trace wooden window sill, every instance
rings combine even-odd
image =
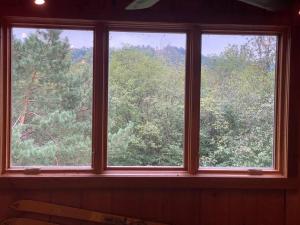
[[[191,175],[184,172],[156,173],[155,172],[141,173],[116,173],[108,172],[101,175],[98,175],[90,173],[80,173],[76,174],[64,173],[42,174],[36,175],[12,174],[5,174],[0,177],[0,189],[54,189],[58,188],[77,189],[112,188],[117,189],[121,188],[136,189],[145,189],[149,188],[154,189],[197,189],[201,188],[226,189],[293,189],[297,188],[297,178],[286,178],[282,176],[274,175],[239,175],[203,174]]]

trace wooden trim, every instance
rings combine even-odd
[[[5,41],[3,41],[3,48],[5,52],[5,57],[3,57],[6,66],[3,66],[4,81],[3,88],[5,92],[3,99],[5,100],[3,106],[5,110],[4,116],[5,126],[3,127],[5,140],[2,145],[3,146],[3,150],[2,154],[4,158],[2,160],[3,173],[25,173],[27,168],[38,168],[39,166],[22,167],[24,168],[22,170],[21,167],[13,167],[10,165],[11,155],[10,145],[11,141],[11,128],[10,124],[11,118],[11,65],[11,36],[12,28],[18,27],[31,28],[43,28],[45,29],[50,28],[78,30],[86,30],[93,31],[95,37],[95,25],[80,21],[74,22],[67,21],[63,23],[61,20],[59,24],[54,24],[54,21],[50,20],[46,20],[38,23],[38,20],[28,18],[24,20],[17,18],[6,18],[3,23],[5,27],[4,33]],[[93,168],[93,160],[91,167],[87,169],[87,168],[80,167],[76,169],[73,167],[50,167],[44,166],[40,167],[40,172],[45,173],[62,173],[67,171],[70,172],[94,172]],[[93,77],[95,80],[95,65],[94,67]],[[93,114],[94,112],[94,108],[97,109],[97,107],[93,107]],[[94,142],[92,147],[94,150]],[[97,83],[93,81],[93,84]],[[93,124],[93,130],[94,128],[94,122]]]
[[[5,17],[4,16],[3,21],[11,26],[18,27],[26,27],[45,28],[70,29],[93,29],[97,24],[97,22],[93,20],[87,20],[65,19],[59,19],[47,18],[25,17]]]
[[[294,164],[294,159],[290,157],[289,148],[288,150],[289,140],[289,98],[290,76],[290,60],[291,50],[290,46],[291,42],[290,34],[290,30],[286,28],[279,37],[278,56],[277,74],[276,113],[276,130],[275,145],[277,157],[277,165],[276,169],[280,171],[283,176],[288,177],[289,172],[288,169],[288,164]]]
[[[299,93],[298,82],[297,82],[299,70],[298,68],[299,64],[299,58],[298,56],[299,52],[299,48],[300,32],[295,28],[291,28],[289,33],[286,38],[288,39],[287,50],[290,52],[286,54],[287,64],[289,65],[284,72],[289,74],[288,81],[286,85],[288,91],[289,105],[285,107],[287,108],[289,117],[289,124],[288,129],[286,135],[288,139],[287,147],[288,151],[287,159],[288,163],[286,166],[287,173],[287,177],[297,177],[299,174],[299,148],[298,150],[299,136],[298,130],[299,123],[296,122],[299,116],[298,104],[299,98]]]
[[[4,50],[5,44],[3,39],[5,39],[5,34],[3,26],[1,26],[0,29],[0,146],[2,150],[0,153],[0,164],[1,162],[0,169],[0,173],[1,175],[4,171],[3,164],[3,159],[5,159],[5,157],[3,154],[3,137],[5,137],[4,132],[3,126],[4,124],[4,112],[5,108],[4,106],[5,104],[3,100],[4,100],[4,88],[3,90],[4,84],[3,86],[4,81],[3,79],[5,70],[4,66],[5,62],[5,56],[4,58],[5,53]]]
[[[186,89],[186,103],[185,107],[186,111],[186,117],[185,122],[186,126],[185,135],[185,152],[187,156],[187,167],[190,174],[196,174],[198,170],[199,164],[199,133],[200,105],[200,92],[201,56],[201,41],[200,34],[197,29],[193,29],[188,36],[188,46],[187,55],[188,59]]]
[[[247,35],[275,35],[279,35],[286,31],[288,27],[289,26],[284,26],[264,25],[254,25],[256,26],[250,25],[246,25],[226,24],[198,24],[198,28],[202,33],[221,34],[233,34],[242,35],[240,34]]]
[[[161,171],[162,173],[166,172],[175,171],[185,171],[187,170],[183,167],[179,167],[165,166],[142,166],[144,167],[138,166],[107,166],[106,171],[111,171],[111,172],[115,171],[117,174],[120,171],[149,171],[147,172],[156,171]],[[117,170],[118,172],[116,172]]]
[[[46,222],[38,220],[31,219],[25,218],[9,218],[11,219],[6,219],[0,223],[2,225],[59,225],[59,224]]]
[[[202,174],[218,174],[222,175],[229,174],[233,176],[236,175],[272,175],[276,176],[281,177],[283,176],[280,170],[278,170],[271,168],[258,168],[256,169],[250,168],[234,167],[236,168],[224,167],[206,168],[200,167],[199,169],[199,173]]]
[[[1,48],[0,61],[1,59],[0,66],[1,66],[0,71],[0,124],[0,145],[2,150],[0,154],[0,160],[1,164],[0,168],[0,172],[2,175],[5,171],[6,159],[6,128],[5,130],[6,124],[6,93],[6,82],[7,60],[9,59],[7,56],[7,46],[6,44],[8,39],[7,28],[6,24],[2,21],[1,32]]]
[[[139,219],[134,217],[128,217],[120,215],[106,213],[84,209],[78,208],[57,204],[43,202],[39,201],[25,200],[20,200],[12,203],[11,208],[17,211],[21,212],[32,213],[36,213],[45,215],[50,216],[60,217],[96,223],[105,224],[109,223],[112,224],[117,224],[130,225],[134,224],[153,225],[168,225],[168,224],[157,222]]]
[[[79,167],[72,166],[60,167],[52,166],[54,167],[49,167],[45,166],[45,167],[37,167],[31,166],[33,167],[13,167],[6,170],[6,174],[32,175],[45,174],[54,174],[71,173],[75,173],[80,174],[85,173],[94,173],[94,169],[92,167],[86,166],[77,166]]]
[[[241,176],[222,175],[218,174],[214,175],[200,175],[194,176],[187,173],[161,173],[157,174],[148,172],[143,174],[141,173],[133,174],[130,171],[130,174],[121,173],[112,175],[113,174],[105,173],[103,175],[79,174],[70,173],[53,175],[44,174],[39,176],[5,175],[0,177],[0,189],[18,190],[29,189],[64,189],[147,189],[157,189],[161,190],[166,189],[185,189],[185,190],[202,188],[203,189],[209,188],[218,189],[264,189],[295,189],[298,187],[298,183],[296,179],[287,179],[270,175],[259,176],[239,175]]]
[[[194,26],[193,24],[183,23],[173,23],[153,22],[142,22],[122,21],[103,21],[101,22],[111,30],[126,31],[155,32],[171,33],[175,33],[179,32],[180,33],[185,32],[189,30]]]
[[[186,150],[189,147],[187,146],[188,128],[189,112],[186,107],[188,103],[191,96],[189,86],[190,73],[191,69],[190,67],[192,56],[187,53],[186,58],[185,95],[185,103],[184,124],[185,130],[184,137],[183,160],[183,166],[130,166],[109,166],[107,159],[107,145],[104,151],[104,159],[106,159],[104,163],[104,169],[108,171],[110,170],[114,171],[121,170],[128,170],[136,171],[140,170],[151,171],[183,171],[187,170],[188,164],[188,154]],[[166,24],[153,28],[153,23],[150,27],[150,23],[131,23],[127,25],[117,22],[119,23],[105,23],[107,27],[109,36],[109,32],[131,32],[154,33],[167,33],[186,34],[186,43],[187,52],[192,52],[188,49],[194,49],[190,44],[188,32],[188,28],[179,27],[174,25]],[[109,51],[109,43],[107,43],[107,51]],[[109,61],[105,62],[108,68]],[[106,117],[108,120],[108,113]],[[107,72],[107,78],[109,75]],[[108,96],[105,98],[108,99]],[[106,133],[108,132],[106,129]]]
[[[4,172],[9,168],[10,160],[10,139],[11,141],[10,124],[11,112],[10,108],[11,102],[11,76],[10,78],[11,70],[11,64],[12,66],[11,57],[11,29],[8,24],[5,24],[5,36],[4,36],[6,43],[4,43],[3,47],[6,52],[5,55],[6,59],[4,59],[5,61],[5,65],[3,69],[4,70],[3,75],[4,75],[3,80],[4,80],[3,85],[4,94],[3,98],[4,106],[3,104],[4,109],[3,118],[4,116],[3,133],[3,148],[2,152],[3,158],[2,163],[3,163],[2,167]]]
[[[101,49],[102,55],[102,61],[100,66],[102,66],[102,72],[101,77],[102,81],[101,83],[102,85],[101,90],[102,88],[101,95],[101,104],[102,108],[100,109],[99,113],[101,113],[101,142],[102,140],[101,146],[101,150],[99,151],[101,154],[101,171],[99,172],[103,172],[107,167],[107,163],[108,157],[107,159],[108,141],[108,89],[109,83],[108,85],[109,79],[109,33],[107,27],[105,27],[102,34],[102,45]]]
[[[258,182],[271,183],[275,180],[279,186],[286,187],[285,183],[290,182],[287,178],[287,159],[289,164],[292,160],[288,155],[287,147],[288,143],[288,114],[289,68],[290,42],[289,31],[287,27],[279,26],[220,25],[206,25],[186,23],[180,23],[130,22],[98,21],[55,19],[25,18],[8,17],[2,22],[1,37],[1,75],[0,108],[1,116],[0,121],[1,129],[0,133],[2,138],[0,142],[2,149],[2,173],[8,172],[0,178],[0,183],[4,180],[16,179],[17,182],[28,179],[44,182],[44,174],[49,179],[56,177],[60,179],[71,179],[70,174],[75,175],[79,173],[81,177],[75,179],[79,181],[92,179],[92,186],[98,186],[93,183],[102,182],[103,176],[107,179],[121,179],[113,182],[118,183],[123,179],[124,187],[130,183],[131,175],[140,174],[139,182],[143,181],[143,177],[153,174],[159,177],[171,177],[170,185],[183,187],[186,178],[190,179],[192,184],[196,184],[189,187],[216,187],[215,184],[222,185],[218,183],[222,181],[230,183],[231,179],[236,180],[236,185],[253,187],[252,182],[257,186],[262,186]],[[10,86],[10,47],[10,26],[21,27],[52,28],[94,30],[94,38],[93,109],[93,158],[92,169],[80,169],[56,167],[55,169],[45,167],[40,169],[43,175],[32,178],[22,175],[25,171],[14,168],[8,168],[9,162],[9,155],[10,131]],[[178,33],[187,33],[186,89],[185,114],[185,148],[184,167],[107,167],[107,160],[108,83],[108,30],[122,31]],[[278,66],[278,87],[276,108],[276,134],[280,140],[276,144],[276,149],[280,149],[274,170],[263,169],[261,174],[256,176],[250,175],[247,169],[232,168],[228,169],[224,168],[199,168],[199,139],[201,63],[201,33],[224,34],[241,34],[256,35],[260,34],[280,36]],[[152,186],[166,185],[155,176],[152,181],[157,183]],[[182,183],[175,178],[179,176],[183,179]],[[60,185],[68,185],[61,181]],[[149,182],[148,177],[144,181]],[[92,173],[101,174],[97,176]],[[203,184],[208,181],[212,183]],[[214,180],[217,176],[218,181]]]
[[[215,25],[209,26],[201,26],[201,31],[204,34],[236,35],[273,35],[278,37],[277,46],[277,65],[275,80],[276,78],[275,91],[275,113],[274,118],[275,122],[274,139],[274,169],[269,170],[272,174],[287,177],[287,164],[293,159],[287,158],[288,152],[288,114],[289,106],[288,108],[289,100],[289,58],[290,52],[289,45],[290,41],[288,38],[290,32],[287,27],[271,27],[265,26],[252,28],[245,26],[223,26],[221,30],[220,27]],[[201,167],[198,172],[205,173],[216,173],[224,174],[238,171],[241,173],[248,174],[248,169],[230,168],[213,168]],[[257,168],[257,170],[264,174],[268,174],[267,169],[263,168]]]
[[[93,116],[93,166],[96,173],[100,173],[104,170],[105,160],[105,151],[107,143],[107,106],[107,76],[106,55],[105,57],[106,51],[107,33],[102,25],[98,24],[96,27],[95,37],[94,54],[94,74],[93,101],[94,105]]]

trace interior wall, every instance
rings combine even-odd
[[[115,190],[60,190],[44,191],[40,190],[8,191],[2,191],[0,195],[1,207],[0,211],[1,219],[8,216],[23,216],[8,209],[7,206],[17,199],[31,199],[63,204],[88,209],[146,219],[156,221],[161,221],[175,225],[257,225],[269,225],[300,224],[286,218],[286,192],[281,190],[265,190],[263,191],[255,190],[168,190],[164,191],[156,190]],[[49,220],[56,223],[60,223],[68,225],[79,224],[71,220],[52,218],[45,216],[28,215],[37,219]]]
[[[23,216],[8,208],[13,201],[21,199],[32,199],[64,204],[72,206],[152,220],[167,222],[176,225],[292,225],[300,225],[300,193],[298,189],[290,190],[228,189],[166,189],[162,190],[156,189],[84,189],[72,190],[60,189],[19,190],[11,189],[0,189],[0,220],[12,216]],[[124,12],[123,8],[129,1],[125,0],[114,6],[111,0],[102,1],[98,0],[83,1],[55,0],[49,1],[47,7],[42,10],[32,6],[27,0],[1,0],[0,5],[0,15],[9,16],[17,16],[59,18],[90,19],[129,20],[186,22],[244,24],[272,24],[291,25],[292,31],[291,79],[290,96],[290,134],[289,147],[293,152],[293,157],[298,159],[299,145],[299,103],[300,90],[298,86],[300,79],[298,75],[300,68],[299,60],[300,56],[300,21],[297,15],[298,4],[285,12],[275,13],[265,11],[230,0],[201,1],[193,0],[163,0],[162,3],[149,10],[138,12]],[[73,221],[34,215],[30,216],[68,225],[75,224]]]

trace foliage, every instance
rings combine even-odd
[[[202,69],[201,108],[201,130],[200,134],[201,148],[200,152],[201,156],[201,165],[211,167],[272,167],[274,118],[275,59],[276,51],[276,39],[273,37],[253,37],[247,44],[240,46],[231,46],[219,56],[214,56],[209,65],[204,65]]]
[[[91,164],[92,97],[92,86],[93,56],[91,48],[71,49],[68,39],[62,39],[60,30],[38,30],[24,40],[13,38],[12,93],[12,163],[16,166],[42,165],[47,166],[82,166]],[[146,46],[137,47],[128,45],[118,49],[110,49],[109,86],[108,163],[112,166],[183,166],[185,86],[185,50],[171,46],[159,50]],[[274,116],[274,94],[276,42],[272,37],[263,37],[251,38],[248,43],[241,46],[230,45],[222,54],[214,56],[204,56],[202,61],[200,143],[201,166],[226,167],[272,167]]]
[[[184,66],[179,67],[171,67],[165,61],[166,59],[154,54],[145,54],[143,50],[135,47],[126,47],[120,50],[111,51],[110,60],[109,99],[109,141],[109,164],[127,166],[131,165],[154,166],[180,166],[183,162],[183,153],[184,89]],[[122,150],[114,146],[128,146]],[[125,139],[123,135],[127,135]]]
[[[12,163],[17,166],[44,165],[50,166],[87,165],[91,163],[91,125],[92,67],[83,60],[75,64],[71,60],[71,50],[67,39],[61,40],[60,36],[61,32],[56,30],[46,30],[48,31],[37,30],[37,32],[31,35],[23,41],[16,39],[13,40],[13,47],[12,106]]]

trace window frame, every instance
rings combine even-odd
[[[2,151],[0,159],[2,163],[0,180],[21,177],[41,177],[53,178],[58,177],[65,178],[74,176],[80,179],[91,179],[101,180],[105,183],[105,179],[123,179],[129,181],[133,179],[154,179],[158,186],[163,183],[160,178],[168,178],[172,180],[175,187],[178,180],[188,181],[188,186],[201,187],[217,186],[224,181],[228,182],[228,186],[262,187],[264,182],[282,188],[293,186],[293,177],[287,169],[297,164],[291,156],[291,151],[288,151],[289,96],[290,56],[290,30],[288,26],[277,26],[261,25],[257,26],[243,25],[210,25],[191,23],[128,22],[98,21],[91,21],[10,17],[1,20],[1,70],[0,83],[1,87],[0,94],[0,142]],[[9,168],[10,130],[10,109],[11,105],[10,79],[11,75],[10,68],[11,63],[10,48],[10,32],[13,27],[23,27],[92,30],[94,34],[93,90],[92,163],[91,168],[69,167],[65,168],[55,167],[42,167],[37,171]],[[186,33],[187,46],[186,51],[186,64],[184,130],[184,167],[174,167],[108,167],[107,162],[108,84],[108,75],[109,31],[181,33]],[[276,128],[274,150],[275,166],[274,170],[252,170],[236,168],[216,168],[199,168],[200,95],[201,81],[201,35],[206,33],[221,34],[278,35],[277,71],[276,76],[276,109],[275,114]],[[178,186],[185,186],[180,181]]]
[[[64,23],[59,22],[57,25],[56,22],[45,21],[45,23],[39,23],[38,21],[29,19],[24,21],[18,19],[8,19],[3,22],[2,31],[2,35],[3,37],[1,45],[3,46],[3,52],[7,52],[3,54],[3,78],[4,79],[3,84],[4,96],[7,96],[3,101],[5,105],[3,105],[4,111],[2,120],[5,121],[4,131],[4,138],[2,141],[3,151],[1,152],[2,160],[2,174],[6,173],[11,174],[22,174],[43,173],[47,174],[56,173],[64,173],[68,172],[75,173],[93,173],[95,170],[93,161],[95,153],[94,149],[96,144],[94,140],[98,140],[94,136],[95,125],[94,120],[95,108],[97,104],[94,100],[95,92],[98,88],[95,88],[96,83],[95,68],[93,63],[93,102],[92,131],[91,166],[60,166],[46,166],[12,167],[10,162],[11,160],[11,110],[12,105],[11,102],[12,98],[11,91],[11,80],[12,76],[11,65],[12,67],[11,52],[12,46],[11,42],[12,30],[13,28],[54,29],[76,30],[81,31],[93,31],[94,47],[96,42],[96,25],[92,23],[87,23],[83,21],[68,21]],[[95,60],[95,46],[93,49],[93,60]]]
[[[188,53],[188,29],[176,29],[178,28],[172,29],[168,28],[162,29],[156,29],[145,27],[141,27],[137,28],[137,27],[124,28],[124,26],[114,26],[107,25],[107,36],[111,32],[126,32],[130,33],[130,32],[150,33],[173,34],[181,34],[185,35],[186,39],[186,46],[185,67],[185,71],[184,78],[185,76],[184,91],[184,103],[183,126],[184,130],[183,139],[183,146],[182,153],[183,161],[182,159],[183,166],[108,166],[108,146],[104,152],[105,156],[103,159],[103,166],[104,170],[109,171],[109,170],[114,171],[131,171],[129,170],[136,171],[179,171],[183,172],[187,170],[189,162],[188,161],[188,153],[184,150],[188,147],[186,147],[186,139],[188,114],[186,110],[187,106],[188,93],[188,80],[189,76],[188,74],[189,58],[187,57]],[[106,66],[107,68],[105,75],[109,81],[109,60],[108,58]],[[106,44],[109,52],[109,38]],[[108,112],[105,116],[108,120],[109,115],[108,116]],[[108,121],[107,122],[106,127],[107,131],[105,132],[108,133],[108,129],[107,127]],[[109,82],[107,88],[107,94],[109,87]],[[109,58],[109,54],[105,57]],[[107,111],[108,109],[108,103],[107,105]],[[105,98],[108,99],[108,96]],[[108,142],[108,140],[105,141]]]
[[[274,169],[266,168],[222,168],[199,167],[199,173],[216,174],[227,174],[228,172],[234,174],[262,174],[288,177],[287,164],[293,160],[289,159],[288,144],[288,125],[289,117],[288,119],[289,107],[289,75],[290,77],[289,64],[290,47],[289,38],[289,31],[287,27],[269,26],[265,26],[251,27],[251,31],[247,26],[225,26],[225,29],[220,29],[221,27],[213,25],[211,26],[205,26],[201,27],[201,34],[234,35],[271,35],[277,37],[277,53],[275,77],[275,92],[274,118],[273,163]]]

